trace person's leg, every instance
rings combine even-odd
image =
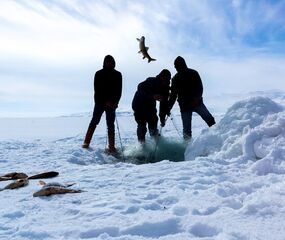
[[[196,108],[195,109],[195,113],[196,111],[207,124],[210,127],[216,123],[214,118],[211,114],[206,107],[203,102]]]
[[[137,111],[135,111],[134,114],[135,119],[137,123],[137,134],[138,140],[140,143],[144,143],[145,141],[145,136],[147,131],[146,124],[145,114],[141,113]]]
[[[158,131],[157,126],[158,122],[158,118],[156,114],[156,112],[150,112],[149,114],[148,112],[147,119],[148,127],[150,136],[153,137],[157,137],[158,135]]]
[[[115,153],[117,151],[115,147],[115,123],[114,125],[115,119],[115,110],[113,109],[107,109],[106,111],[105,109],[106,117],[107,128],[108,136],[108,143],[109,143],[108,147],[108,151],[111,153]]]
[[[192,110],[187,110],[189,111],[181,111],[181,116],[183,128],[183,137],[185,140],[189,140],[192,136]]]
[[[93,115],[86,134],[83,145],[81,146],[84,148],[88,148],[92,138],[94,132],[96,128],[96,127],[100,121],[102,115],[104,110],[102,106],[98,105],[95,104],[93,112]]]

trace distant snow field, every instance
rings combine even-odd
[[[0,175],[12,172],[22,172],[31,175],[47,171],[59,171],[59,176],[52,179],[42,179],[47,182],[76,183],[72,188],[84,190],[82,193],[68,194],[34,198],[33,193],[41,188],[36,180],[30,180],[28,186],[17,189],[0,191],[1,206],[0,211],[0,239],[118,239],[122,240],[137,239],[157,239],[162,240],[179,239],[218,239],[245,240],[249,239],[280,240],[285,239],[285,112],[284,95],[269,96],[261,92],[251,97],[237,101],[223,113],[213,111],[218,123],[209,129],[201,118],[194,114],[193,119],[193,138],[186,146],[181,137],[181,123],[179,112],[175,112],[161,131],[162,136],[157,144],[148,138],[145,150],[138,145],[136,138],[136,125],[131,112],[117,113],[116,144],[118,149],[124,148],[120,159],[105,154],[106,140],[106,132],[104,115],[95,133],[89,150],[82,149],[81,146],[91,115],[77,115],[54,118],[0,118]],[[0,181],[0,188],[3,188],[12,181]]]

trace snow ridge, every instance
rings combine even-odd
[[[284,159],[285,154],[284,150],[285,124],[285,117],[284,108],[280,105],[265,97],[254,97],[245,100],[239,101],[229,108],[225,115],[215,127],[203,130],[201,134],[188,145],[185,154],[185,160],[192,160],[203,157],[218,161],[221,160],[229,162],[240,162],[244,163],[248,161],[253,161],[252,170],[259,174],[267,174],[271,172],[280,173],[284,173],[285,169],[281,164]]]

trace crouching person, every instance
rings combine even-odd
[[[168,113],[168,99],[169,95],[171,74],[169,70],[164,69],[155,77],[150,77],[145,80],[139,84],[136,92],[133,99],[132,103],[132,107],[134,111],[134,116],[137,123],[137,135],[139,143],[144,143],[147,130],[147,125],[151,137],[158,137],[158,128],[157,130],[158,119],[156,105],[156,101],[160,102],[159,112],[159,116],[162,127],[163,125],[164,127],[166,114]]]
[[[88,148],[94,132],[96,127],[99,123],[103,112],[107,113],[106,114],[106,119],[109,145],[107,151],[111,154],[116,153],[115,142],[115,128],[114,124],[115,120],[115,111],[118,106],[119,101],[121,97],[122,89],[122,76],[120,72],[115,69],[115,60],[111,55],[107,55],[104,59],[103,65],[103,69],[96,72],[94,79],[94,96],[95,104],[93,112],[93,116],[88,128],[82,148]]]

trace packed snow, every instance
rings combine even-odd
[[[209,129],[199,116],[193,115],[193,138],[186,146],[181,137],[181,121],[178,111],[168,119],[166,126],[160,129],[162,136],[157,143],[148,138],[147,146],[143,148],[136,143],[136,126],[131,112],[117,115],[116,142],[118,149],[124,149],[119,159],[105,154],[106,138],[105,119],[102,119],[94,135],[90,150],[80,148],[91,116],[78,115],[55,118],[36,118],[0,119],[0,175],[17,171],[31,175],[47,171],[58,171],[60,176],[50,179],[41,179],[47,182],[76,183],[70,188],[83,190],[82,193],[55,195],[47,197],[33,197],[33,193],[41,188],[37,180],[30,180],[28,186],[12,190],[4,190],[0,192],[1,205],[0,214],[0,239],[129,239],[158,239],[162,240],[179,239],[229,239],[236,240],[259,239],[284,239],[285,205],[285,123],[284,94],[280,102],[261,95],[235,102],[223,115],[214,114],[218,123]],[[12,181],[1,181],[0,188],[4,187]]]

